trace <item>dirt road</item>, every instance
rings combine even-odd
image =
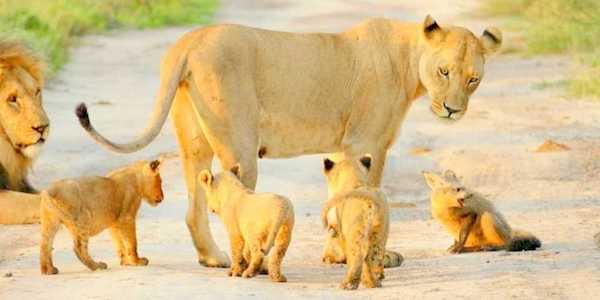
[[[250,280],[230,279],[225,270],[199,267],[184,220],[187,202],[181,166],[177,159],[169,160],[163,169],[167,199],[158,209],[143,206],[138,224],[139,252],[150,259],[150,266],[142,268],[120,268],[107,232],[92,240],[90,245],[92,256],[109,264],[109,270],[91,273],[79,263],[72,251],[71,240],[66,230],[60,231],[55,244],[55,263],[62,274],[46,278],[39,275],[37,245],[39,225],[0,227],[0,299],[133,299],[160,298],[177,299],[218,297],[223,299],[364,298],[383,299],[438,298],[565,298],[592,299],[600,293],[600,252],[592,245],[592,236],[600,227],[600,103],[563,98],[560,91],[536,89],[541,82],[561,79],[567,74],[565,60],[559,57],[525,59],[515,56],[499,56],[488,61],[485,80],[472,99],[468,114],[459,123],[449,124],[436,120],[429,111],[427,98],[420,99],[413,106],[404,124],[401,137],[390,152],[382,186],[392,202],[415,207],[393,209],[389,247],[403,253],[406,259],[403,267],[387,270],[383,289],[344,292],[336,289],[344,273],[344,267],[324,265],[319,260],[325,237],[318,216],[326,191],[319,156],[260,161],[258,190],[278,192],[293,198],[296,214],[295,236],[283,266],[290,283],[276,285],[263,276]],[[128,140],[145,127],[157,89],[159,60],[166,47],[191,28],[174,28],[161,30],[116,32],[103,36],[88,37],[73,53],[73,59],[45,92],[45,105],[53,125],[48,146],[35,167],[32,179],[38,188],[63,177],[98,174],[137,159],[175,151],[176,142],[170,126],[145,150],[134,155],[116,155],[101,149],[88,138],[75,120],[73,109],[77,102],[88,101],[97,128],[116,140]],[[239,1],[224,1],[216,22],[230,22],[288,31],[339,31],[371,15],[418,21],[430,12],[441,22],[467,26],[477,33],[496,22],[468,17],[478,1],[456,1],[454,7],[441,0],[403,1],[362,1],[356,0],[316,1],[261,0],[251,4]],[[541,250],[527,253],[509,253],[503,252],[451,255],[444,252],[452,240],[431,217],[427,188],[421,176],[421,170],[439,170],[451,168],[468,184],[489,195],[513,226],[533,232],[544,242]],[[532,151],[547,138],[569,146],[570,151],[539,153]],[[211,228],[222,249],[227,249],[228,244],[222,225],[211,216]],[[415,147],[432,150],[414,152]]]

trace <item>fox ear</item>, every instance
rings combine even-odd
[[[209,186],[211,185],[213,180],[213,176],[209,169],[205,169],[200,172],[198,176],[198,180],[205,186]]]
[[[326,173],[328,172],[334,167],[335,163],[331,160],[329,158],[325,158],[323,161],[324,172]]]
[[[446,182],[443,178],[436,174],[431,172],[423,171],[423,175],[425,178],[426,182],[431,189],[434,190],[444,186],[446,186]]]
[[[446,179],[451,180],[453,180],[458,181],[458,177],[456,175],[452,170],[449,169],[445,171],[443,175]]]

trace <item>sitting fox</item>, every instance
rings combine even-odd
[[[497,211],[492,203],[479,194],[464,188],[452,171],[447,171],[443,177],[429,172],[423,172],[426,182],[432,190],[431,201],[432,216],[441,223],[454,238],[454,244],[447,249],[451,253],[503,250],[513,251],[534,250],[540,247],[541,243],[536,237],[529,233],[511,229],[501,213]]]
[[[332,197],[327,202],[322,211],[322,221],[329,233],[339,241],[339,246],[343,252],[348,266],[347,274],[341,285],[342,289],[356,289],[360,283],[367,288],[381,287],[381,281],[384,276],[384,257],[389,228],[389,211],[385,195],[378,189],[367,185],[367,173],[371,164],[371,156],[364,156],[359,160],[347,159],[336,163],[328,159],[324,159],[324,170]]]
[[[219,216],[229,234],[232,262],[229,276],[253,277],[260,271],[263,258],[272,252],[268,264],[268,273],[272,281],[279,282],[287,281],[286,277],[281,274],[281,263],[290,243],[294,222],[294,212],[292,204],[286,197],[269,193],[256,193],[245,187],[240,180],[240,168],[238,164],[230,170],[213,176],[210,170],[204,170],[199,173],[198,178],[206,193],[208,209]]]
[[[159,169],[160,161],[145,162],[141,161],[127,167],[112,172],[106,177],[86,177],[58,181],[41,193],[41,225],[40,266],[42,274],[50,275],[58,273],[58,269],[52,263],[52,245],[56,233],[62,223],[69,230],[74,240],[74,250],[79,260],[91,270],[106,269],[107,265],[102,262],[96,262],[90,256],[88,250],[88,239],[109,228],[120,258],[121,265],[148,265],[148,259],[138,256],[137,251],[136,228],[136,216],[143,198],[152,206],[158,205],[163,199],[163,194]]]

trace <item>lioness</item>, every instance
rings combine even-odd
[[[324,162],[324,170],[328,184],[333,196],[328,200],[322,211],[323,224],[333,238],[337,238],[348,265],[347,275],[340,286],[344,289],[357,289],[359,282],[367,288],[381,287],[381,280],[384,276],[383,266],[385,249],[389,228],[389,209],[385,195],[377,188],[368,186],[367,173],[371,165],[371,156],[364,156],[359,160],[347,159],[336,163],[326,158]]]
[[[70,232],[74,240],[74,250],[79,260],[91,270],[108,268],[105,263],[93,261],[88,252],[88,239],[109,228],[120,259],[121,265],[134,265],[143,266],[148,264],[148,258],[138,257],[136,233],[136,216],[140,206],[142,198],[152,206],[158,205],[163,199],[163,194],[159,169],[160,161],[147,162],[142,161],[129,166],[112,172],[105,177],[86,177],[58,181],[41,193],[41,228],[40,261],[41,273],[48,275],[57,274],[58,270],[52,263],[52,246],[54,237],[61,224],[65,225]]]
[[[503,216],[495,207],[493,203],[480,194],[465,188],[452,171],[446,171],[443,177],[437,174],[429,172],[423,172],[426,182],[432,190],[431,199],[431,209],[433,217],[443,225],[447,231],[454,239],[454,243],[447,248],[450,253],[503,250],[516,251],[534,250],[542,246],[539,239],[529,232],[512,229]]]
[[[428,15],[422,24],[418,24],[382,19],[370,19],[344,32],[335,34],[321,33],[304,34],[279,32],[236,25],[216,25],[195,30],[182,37],[167,53],[162,62],[160,88],[149,126],[140,137],[131,142],[122,144],[115,143],[100,135],[91,124],[85,104],[80,105],[76,111],[82,126],[99,143],[113,151],[124,153],[137,151],[148,145],[158,134],[170,112],[179,142],[190,202],[186,220],[201,263],[208,266],[228,266],[227,256],[217,249],[209,230],[204,193],[197,193],[196,175],[203,169],[209,169],[215,154],[225,170],[240,162],[242,169],[241,179],[245,186],[254,189],[257,176],[257,157],[281,158],[320,153],[340,153],[352,157],[366,153],[372,153],[372,166],[369,175],[369,184],[379,186],[387,151],[395,141],[401,124],[413,100],[428,92],[432,101],[431,107],[436,116],[449,120],[459,120],[466,111],[470,95],[476,90],[484,76],[484,64],[487,56],[499,49],[502,37],[498,29],[488,27],[479,38],[463,27],[441,26]]]
[[[213,176],[210,170],[202,170],[197,178],[206,192],[209,210],[219,215],[229,234],[232,262],[229,276],[254,277],[260,270],[264,256],[268,255],[273,247],[273,252],[268,263],[268,273],[271,279],[276,282],[284,282],[288,280],[281,273],[281,263],[289,245],[294,224],[294,213],[292,203],[285,197],[268,193],[256,193],[245,187],[239,179],[240,173],[240,168],[238,164],[228,171]]]

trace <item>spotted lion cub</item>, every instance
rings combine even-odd
[[[284,282],[288,279],[281,272],[281,263],[289,245],[294,224],[294,213],[292,203],[285,197],[269,193],[255,193],[243,185],[240,180],[240,168],[238,164],[230,170],[213,176],[209,170],[204,170],[199,173],[198,180],[205,190],[209,210],[218,215],[228,231],[231,249],[232,263],[229,276],[241,276],[246,278],[255,276],[260,269],[264,256],[267,256],[272,248],[272,253],[269,258],[268,273],[273,282]]]
[[[381,281],[384,276],[384,266],[385,246],[387,241],[389,229],[389,209],[385,195],[378,188],[367,186],[367,174],[371,165],[371,157],[367,155],[358,160],[346,159],[337,163],[328,159],[324,159],[324,170],[331,196],[322,210],[322,218],[324,226],[329,231],[330,235],[338,240],[339,246],[342,250],[348,266],[347,274],[341,285],[342,289],[356,289],[360,283],[367,288],[381,287]]]
[[[147,162],[141,161],[129,166],[113,171],[105,177],[85,177],[58,181],[41,193],[41,230],[40,261],[41,273],[46,275],[57,274],[58,270],[52,263],[52,246],[55,235],[62,223],[69,230],[74,240],[74,250],[79,260],[91,270],[106,269],[107,265],[103,262],[93,261],[88,252],[88,239],[109,228],[120,258],[121,265],[133,265],[142,266],[148,264],[148,259],[138,256],[137,252],[136,229],[136,216],[140,206],[142,198],[152,206],[157,206],[163,199],[163,194],[159,169],[160,161]]]

